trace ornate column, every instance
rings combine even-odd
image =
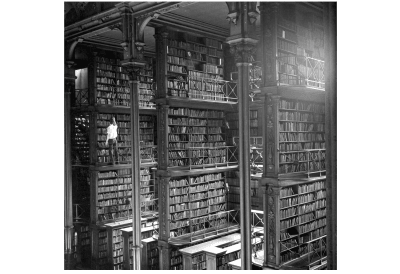
[[[266,125],[264,129],[265,142],[264,143],[264,163],[263,177],[272,178],[278,178],[279,168],[278,162],[279,158],[277,146],[279,138],[279,135],[277,134],[278,124],[278,118],[277,116],[280,96],[272,95],[272,93],[269,93],[264,96],[266,97],[264,106],[266,115]]]
[[[139,118],[139,81],[135,79],[139,72],[128,66],[127,70],[129,73],[129,80],[131,91],[130,95],[131,101],[131,136],[132,166],[132,198],[131,202],[132,210],[133,243],[133,250],[132,254],[133,258],[133,270],[140,270],[141,232],[141,223],[140,200],[140,149]]]
[[[325,54],[325,88],[326,94],[325,103],[326,145],[326,164],[327,216],[327,243],[328,269],[333,270],[337,270],[337,75],[336,68],[337,64],[336,49],[337,40],[336,3],[324,3],[324,12]]]
[[[277,64],[276,60],[277,48],[277,14],[279,3],[273,2],[260,2],[259,9],[261,13],[261,36],[262,58],[263,82],[263,87],[273,87],[277,85]]]
[[[157,134],[158,142],[158,169],[161,170],[167,170],[168,166],[168,117],[169,105],[165,105],[163,104],[161,105],[157,105],[157,120],[158,130]]]
[[[167,64],[166,60],[167,52],[167,43],[168,33],[161,28],[156,28],[156,32],[154,36],[156,41],[156,61],[157,59],[156,68],[156,76],[157,92],[156,97],[157,99],[162,98],[166,98],[167,92],[167,83],[166,79],[167,71]]]
[[[64,145],[65,143],[64,152],[64,225],[64,240],[65,268],[66,270],[73,269],[73,263],[72,247],[74,231],[73,222],[72,190],[72,177],[71,154],[71,113],[70,115],[71,102],[70,98],[75,89],[75,73],[74,69],[69,68],[68,65],[72,65],[71,63],[67,64],[65,69],[64,90]]]
[[[130,95],[131,101],[131,142],[132,164],[132,201],[131,199],[132,213],[133,243],[133,250],[132,254],[133,258],[133,270],[140,270],[140,265],[141,261],[140,257],[141,247],[141,223],[140,200],[140,149],[139,142],[140,138],[139,131],[139,81],[138,77],[139,73],[139,69],[145,66],[145,63],[143,59],[143,52],[144,44],[135,45],[135,39],[137,30],[134,17],[128,2],[124,2],[115,6],[121,11],[122,23],[123,42],[121,44],[124,50],[123,53],[123,59],[120,64],[125,67],[125,68],[128,73],[131,93]]]
[[[251,251],[251,203],[250,180],[250,143],[249,136],[250,132],[249,113],[249,75],[250,57],[255,53],[257,40],[255,38],[255,23],[258,14],[254,8],[254,3],[244,2],[233,2],[228,4],[229,11],[228,18],[231,22],[230,35],[226,41],[230,46],[230,51],[234,56],[236,65],[238,68],[238,79],[237,88],[239,112],[239,177],[241,193],[240,198],[241,248],[241,262],[242,270],[251,270],[252,266]]]
[[[279,263],[280,249],[279,243],[280,235],[276,233],[279,229],[279,215],[280,206],[279,201],[280,187],[272,186],[267,186],[266,193],[264,193],[264,205],[266,205],[264,210],[264,214],[265,218],[264,223],[265,236],[264,263],[265,266],[274,267],[278,267]]]
[[[159,264],[161,270],[170,270],[170,263],[171,255],[170,257],[171,249],[169,243],[168,245],[168,240],[170,235],[169,224],[170,226],[169,213],[169,184],[170,176],[159,176],[159,205],[163,205],[159,207],[159,237],[158,241],[159,255]]]
[[[72,188],[72,173],[71,140],[71,93],[75,93],[75,78],[76,80],[74,65],[74,51],[77,44],[83,41],[83,39],[79,38],[65,44],[65,65],[64,88],[64,166],[65,164],[64,171],[64,239],[65,269],[73,269],[74,262],[72,254],[72,247],[74,231],[73,222]]]

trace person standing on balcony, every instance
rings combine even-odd
[[[115,165],[115,161],[117,162],[119,161],[118,152],[118,146],[117,139],[118,135],[117,131],[118,127],[115,120],[115,116],[110,119],[110,124],[107,128],[107,134],[106,145],[108,142],[109,147],[109,151],[110,161],[113,165]]]

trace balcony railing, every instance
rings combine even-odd
[[[146,163],[149,164],[153,163],[157,163],[157,146],[155,145],[141,145],[140,148],[140,160],[142,164]]]
[[[283,85],[304,86],[311,88],[324,90],[325,88],[324,65],[324,61],[317,59],[303,56],[293,55],[287,55],[277,57],[278,75],[278,81],[279,85]]]
[[[309,178],[313,176],[322,176],[326,174],[325,161],[325,153],[326,149],[307,149],[299,151],[291,151],[281,152],[280,174],[281,176],[290,175],[288,176],[299,174],[306,174]],[[295,153],[299,155],[297,159],[293,159],[287,162],[281,160],[285,158],[285,154],[292,154]]]
[[[73,222],[76,223],[84,223],[89,221],[89,205],[81,204],[73,204]]]
[[[197,77],[188,77],[188,85],[189,87],[188,98],[193,99],[205,100],[209,101],[230,102],[236,103],[238,99],[237,92],[237,84],[234,82],[227,81],[220,79]]]
[[[74,97],[72,100],[72,106],[78,107],[85,106],[89,105],[89,90],[87,89],[75,89],[75,92]]]
[[[264,213],[263,211],[255,210],[251,210],[251,238],[253,239],[257,239],[257,238],[261,239],[262,242],[264,238],[262,235],[264,235],[264,223],[263,219],[264,217]],[[256,247],[259,245],[253,245],[252,248],[252,253],[256,259],[258,252],[258,251],[263,250]]]
[[[188,147],[188,161],[189,169],[200,168],[208,168],[214,166],[216,167],[221,166],[226,166],[233,165],[237,164],[238,160],[234,152],[238,148],[234,146],[219,146],[215,147]]]

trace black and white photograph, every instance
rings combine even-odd
[[[64,109],[65,113],[65,269],[100,270],[301,270],[336,269],[336,3],[332,2],[196,2],[64,2],[65,73]]]

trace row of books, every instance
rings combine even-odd
[[[321,189],[325,189],[325,181],[318,181],[310,184],[300,185],[299,186],[299,191],[300,195],[301,193],[312,192]]]
[[[282,210],[280,210],[280,218],[283,219],[295,216],[297,213],[297,208],[293,207],[290,208]]]
[[[280,143],[279,145],[279,149],[281,152],[299,151],[307,149],[325,149],[325,143],[316,141],[315,142],[295,143]]]
[[[282,120],[293,120],[301,122],[324,122],[325,118],[324,114],[304,113],[305,112],[280,111],[278,115],[279,119]]]
[[[223,75],[223,68],[221,68],[215,65],[209,64],[202,64],[202,71],[203,71],[207,73],[211,73],[221,75]]]
[[[187,64],[187,62],[185,58],[180,57],[176,56],[172,56],[168,55],[167,58],[167,62],[173,64],[184,66],[188,65]]]
[[[326,226],[326,218],[322,218],[314,221],[313,222],[302,225],[301,224],[298,228],[299,233],[301,234],[309,232],[315,229],[320,228],[324,226]]]
[[[299,101],[285,100],[283,99],[279,101],[279,108],[281,109],[307,111],[323,114],[325,113],[325,108],[324,104],[305,102],[307,101]]]
[[[316,131],[320,132],[324,132],[324,124],[322,123],[314,124],[310,123],[298,122],[290,122],[280,121],[279,124],[279,130],[282,131],[299,132],[297,131],[309,132]]]
[[[183,204],[179,204],[171,205],[170,208],[170,213],[172,213],[184,210],[189,210],[189,204],[187,203],[181,203]]]
[[[279,136],[279,140],[280,142],[289,141],[298,141],[302,142],[307,141],[325,141],[325,135],[321,133],[305,133],[299,132],[301,133],[280,133]]]
[[[220,75],[210,74],[204,71],[199,71],[189,70],[189,79],[193,80],[204,81],[213,81],[222,80],[222,78]]]
[[[131,178],[129,177],[123,177],[125,178],[108,179],[102,179],[98,181],[98,186],[108,185],[121,184],[130,184],[131,182]]]

